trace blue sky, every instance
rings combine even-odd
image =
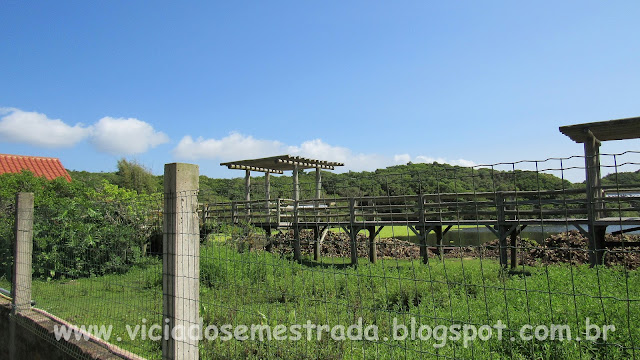
[[[115,1],[4,1],[0,5],[0,153],[59,157],[69,170],[114,171],[118,158],[134,159],[160,175],[165,162],[190,162],[200,165],[201,173],[216,178],[242,175],[219,166],[219,162],[287,153],[346,163],[344,170],[370,170],[409,161],[437,161],[463,165],[484,164],[582,154],[582,147],[557,132],[562,125],[640,116],[640,3],[636,1],[392,1],[219,1],[215,2]],[[639,149],[639,140],[604,143],[603,153]]]

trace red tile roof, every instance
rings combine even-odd
[[[37,176],[44,176],[47,180],[52,180],[59,177],[64,177],[67,181],[71,182],[71,177],[58,158],[40,157],[4,154],[0,154],[0,174],[7,173],[19,173],[23,170],[29,170]]]

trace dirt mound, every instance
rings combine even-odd
[[[517,239],[517,255],[518,263],[533,266],[563,263],[578,265],[577,264],[589,264],[588,239],[576,230],[549,236],[542,244],[526,239]],[[392,238],[376,239],[378,257],[408,260],[420,259],[420,246],[414,243]],[[444,258],[480,258],[499,259],[499,242],[497,239],[478,246],[454,247],[446,247],[442,249]],[[631,269],[640,268],[640,247],[625,247],[605,250],[604,257],[605,265],[610,266],[618,265]],[[320,248],[320,256],[337,257],[350,257],[350,239],[346,233],[338,232],[328,232]],[[275,234],[272,238],[270,251],[284,255],[293,253],[293,231]],[[313,255],[313,232],[305,230],[300,233],[302,254]],[[369,238],[359,233],[356,238],[356,242],[358,257],[368,258],[369,250]],[[613,236],[609,234],[605,237],[607,242],[619,241],[639,242],[640,236],[636,235]],[[427,250],[430,258],[436,256],[431,247]]]
[[[582,264],[589,264],[589,245],[588,238],[578,231],[574,230],[568,232],[552,235],[545,240],[543,246],[532,249],[528,252],[529,258],[536,259],[545,264],[559,263]],[[624,248],[618,247],[604,250],[604,264],[610,266],[618,265],[633,269],[640,267],[640,247],[632,246],[625,246]],[[638,235],[634,235],[614,236],[608,233],[605,237],[605,242],[637,242],[640,238]]]
[[[418,245],[414,243],[391,238],[376,239],[377,253],[378,257],[394,258],[407,260],[420,258],[420,249]],[[350,257],[351,252],[349,236],[345,233],[328,232],[320,247],[320,255],[332,257]],[[271,251],[282,254],[290,254],[293,250],[293,243],[294,235],[292,231],[277,234],[272,237],[272,243]],[[305,230],[300,232],[301,250],[303,254],[313,254],[314,242],[313,232]],[[358,257],[368,257],[369,251],[369,244],[368,237],[362,234],[358,234],[356,238],[356,242]],[[430,252],[430,256],[434,254]]]

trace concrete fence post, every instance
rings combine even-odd
[[[13,310],[15,314],[31,307],[32,263],[33,237],[34,193],[21,193],[16,194],[15,225],[14,264],[13,269],[12,288]]]
[[[198,360],[199,299],[199,223],[197,211],[198,207],[199,170],[197,165],[179,163],[165,164],[164,177],[164,212],[163,235],[163,308],[164,328],[169,330],[170,334],[164,334],[162,345],[163,359]]]
[[[19,193],[16,195],[15,208],[15,238],[13,255],[14,259],[12,274],[12,286],[11,290],[12,304],[12,315],[15,315],[30,308],[31,304],[32,267],[33,233],[34,193]],[[9,331],[8,348],[9,360],[18,359],[17,346],[16,341],[17,323],[16,316],[11,316],[9,320]]]

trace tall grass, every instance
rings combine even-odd
[[[438,356],[460,358],[628,358],[634,356],[640,333],[634,325],[640,318],[640,310],[635,302],[640,298],[640,280],[636,273],[617,268],[592,269],[587,266],[558,265],[521,268],[515,273],[505,272],[494,260],[466,259],[433,260],[428,264],[410,261],[384,260],[376,264],[365,263],[356,268],[307,260],[301,265],[265,252],[239,253],[233,248],[213,243],[203,248],[201,255],[202,301],[205,324],[268,324],[272,326],[310,323],[349,326],[362,317],[364,326],[374,324],[379,328],[379,341],[283,341],[203,342],[203,358],[312,358],[316,359],[351,358],[421,358]],[[487,341],[476,340],[465,347],[462,341],[447,341],[443,347],[440,339],[421,340],[385,341],[384,337],[393,337],[393,318],[400,324],[409,326],[414,318],[417,327],[460,324],[493,325],[500,319],[507,327],[502,342],[495,337]],[[584,336],[587,317],[592,324],[617,326],[606,342],[546,341],[522,341],[518,333],[523,325],[567,324],[574,336]]]
[[[492,259],[430,259],[429,263],[383,259],[373,265],[362,259],[357,269],[347,265],[348,259],[324,259],[318,263],[306,258],[302,265],[269,252],[238,252],[236,247],[217,242],[210,242],[201,247],[201,314],[205,326],[269,325],[273,330],[277,325],[312,324],[333,326],[357,324],[360,318],[364,327],[375,324],[380,339],[370,341],[332,340],[325,331],[321,340],[306,340],[306,329],[300,341],[284,340],[202,340],[200,350],[202,359],[252,358],[257,359],[398,359],[448,358],[529,359],[581,358],[624,359],[638,357],[640,309],[640,280],[636,271],[626,271],[620,268],[590,268],[586,266],[552,265],[521,268],[515,273],[506,272]],[[34,296],[39,306],[76,324],[113,324],[115,333],[124,340],[117,345],[152,359],[161,358],[160,343],[149,340],[129,340],[125,328],[126,324],[161,323],[161,264],[153,263],[143,267],[138,267],[125,274],[74,280],[34,281]],[[394,318],[398,324],[410,326],[413,318],[417,329],[422,325],[448,327],[455,324],[494,325],[499,320],[507,326],[500,341],[495,334],[490,340],[468,342],[437,339],[392,339]],[[584,336],[587,317],[593,325],[616,325],[606,341],[521,340],[518,333],[523,325],[567,324],[574,336]]]

